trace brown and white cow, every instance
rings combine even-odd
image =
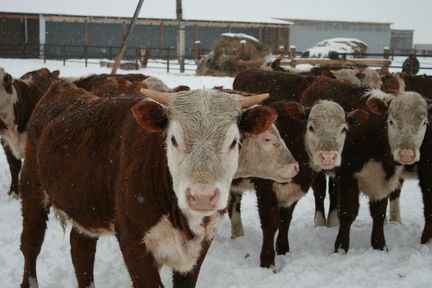
[[[288,101],[270,103],[268,105],[278,111],[278,117],[275,123],[290,151],[295,155],[300,167],[299,173],[288,183],[280,183],[258,178],[235,180],[231,188],[232,200],[229,207],[230,218],[232,227],[232,239],[244,234],[240,213],[240,203],[243,191],[247,189],[256,189],[258,206],[263,234],[263,241],[260,259],[261,267],[274,269],[275,261],[274,237],[277,230],[279,230],[276,242],[276,250],[278,254],[284,254],[289,251],[288,232],[292,214],[298,200],[306,194],[316,174],[323,170],[333,169],[341,164],[341,156],[348,127],[359,125],[367,119],[368,113],[362,110],[353,111],[347,115],[341,106],[334,102],[328,101],[322,101],[310,103],[304,103],[306,107],[296,102]]]
[[[425,100],[417,94],[402,92],[395,97],[380,93],[376,94],[372,92],[368,95],[362,97],[365,91],[353,85],[335,80],[329,80],[315,83],[305,91],[304,97],[314,99],[326,99],[336,101],[346,110],[368,108],[374,111],[363,129],[357,129],[347,137],[342,159],[342,165],[336,169],[336,184],[339,195],[339,208],[340,228],[335,244],[335,251],[346,252],[349,247],[349,233],[351,225],[357,215],[359,206],[358,198],[360,190],[370,198],[370,209],[373,220],[371,243],[373,248],[383,250],[387,249],[383,230],[383,225],[387,203],[387,198],[392,191],[398,187],[403,165],[418,161],[420,154],[419,149],[425,134],[428,115],[428,108]],[[390,105],[385,103],[391,100]]]
[[[69,83],[59,81],[52,86],[39,103],[33,114],[29,124],[26,157],[20,183],[22,199],[23,227],[21,246],[25,261],[22,288],[37,283],[36,262],[43,241],[49,207],[53,207],[61,220],[71,222],[73,226],[70,237],[72,261],[74,265],[79,287],[90,287],[93,283],[93,268],[96,245],[99,235],[114,234],[117,238],[134,287],[162,287],[158,269],[164,264],[174,269],[173,279],[175,287],[194,287],[201,266],[212,239],[215,225],[219,222],[227,206],[230,184],[238,166],[240,133],[258,135],[268,130],[276,114],[271,108],[258,106],[242,112],[242,108],[250,107],[269,95],[259,95],[237,101],[227,94],[213,90],[198,90],[170,95],[143,89],[143,94],[154,100],[146,100],[135,97],[100,98]]]
[[[5,72],[3,68],[0,68],[0,118],[1,124],[0,131],[1,141],[9,165],[11,176],[11,185],[8,194],[18,198],[18,179],[21,168],[26,140],[26,128],[33,109],[38,101],[53,82],[58,79],[59,72],[55,71],[51,72],[45,68],[26,73],[19,79],[13,79],[11,75]]]

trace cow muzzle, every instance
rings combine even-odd
[[[197,211],[201,211],[205,212],[212,211],[217,209],[217,205],[220,195],[220,193],[218,189],[208,187],[205,185],[199,185],[199,184],[187,189],[186,194],[186,198],[190,209]]]
[[[411,164],[415,162],[416,162],[416,155],[415,150],[411,149],[400,149],[398,153],[398,157],[397,161],[401,163],[402,164]]]
[[[332,151],[321,151],[318,156],[321,166],[326,167],[330,167],[332,168],[338,164],[337,162],[338,158],[338,152]]]
[[[290,182],[294,176],[295,177],[298,174],[299,170],[299,164],[296,162],[295,162],[283,166],[282,168],[278,169],[277,174],[277,175],[279,179],[277,182],[281,183]]]

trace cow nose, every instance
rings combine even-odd
[[[414,161],[415,157],[415,151],[411,149],[400,149],[399,152],[399,159],[402,164],[410,164]]]
[[[337,153],[335,152],[320,152],[319,155],[319,159],[320,157],[321,164],[326,165],[332,165],[336,164],[337,157]]]
[[[188,189],[186,193],[187,201],[191,209],[196,210],[202,210],[204,211],[213,210],[216,208],[216,204],[219,197],[219,191],[216,189],[210,189],[203,187],[195,187]]]
[[[281,178],[281,180],[285,180],[288,181],[298,174],[299,170],[299,166],[298,162],[295,162],[288,164],[279,169],[278,173]]]

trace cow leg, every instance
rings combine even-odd
[[[336,239],[335,246],[335,252],[344,253],[348,252],[350,238],[349,240],[350,229],[353,222],[357,216],[359,207],[359,190],[357,181],[352,175],[342,176],[343,177],[338,176],[336,180],[337,181],[336,185],[338,186],[339,198],[339,216],[340,222],[339,231]]]
[[[257,201],[262,230],[263,230],[263,240],[261,252],[260,257],[260,266],[264,268],[268,268],[275,269],[275,260],[274,237],[279,225],[279,209],[277,199],[275,194],[272,189],[272,181],[267,180],[264,185],[256,185]]]
[[[326,224],[325,214],[324,201],[326,194],[326,181],[325,174],[321,172],[320,171],[312,182],[312,188],[314,193],[315,205],[315,210],[314,223],[315,227],[325,226]]]
[[[91,238],[81,233],[74,228],[72,228],[70,235],[71,255],[79,288],[94,287],[94,279],[93,272],[95,255],[96,251],[96,247],[98,238]]]
[[[159,267],[151,254],[147,252],[145,245],[139,235],[132,236],[126,232],[125,234],[118,233],[117,236],[124,260],[132,281],[134,288],[153,287],[164,287],[161,281],[159,273]]]
[[[8,193],[8,195],[18,198],[19,196],[18,188],[19,180],[19,174],[21,169],[22,163],[21,159],[16,159],[9,147],[2,141],[1,143],[2,143],[9,167],[11,175],[11,184],[10,189]]]
[[[329,194],[329,211],[327,219],[327,226],[330,227],[335,227],[339,225],[338,206],[338,187],[336,187],[335,181],[334,177],[329,177],[329,182],[328,186]]]
[[[176,288],[195,288],[198,278],[201,267],[210,246],[211,242],[212,241],[204,241],[203,246],[200,257],[198,258],[197,262],[192,271],[191,271],[187,273],[181,273],[174,271],[173,272],[173,287]]]
[[[287,208],[283,207],[280,208],[280,218],[279,229],[276,244],[276,250],[278,255],[284,255],[289,252],[289,239],[288,235],[289,231],[290,223],[292,219],[292,215],[297,202],[296,202],[291,205],[291,206]]]
[[[400,187],[395,190],[389,195],[390,205],[390,221],[401,223],[400,208],[400,198],[401,188],[403,184],[403,179],[401,179],[400,182]]]
[[[371,215],[373,219],[373,225],[371,239],[371,244],[374,249],[383,250],[388,251],[386,244],[384,233],[384,222],[386,213],[388,198],[377,201],[370,201],[369,206]]]
[[[419,164],[418,172],[419,182],[421,189],[423,198],[424,210],[425,224],[423,232],[422,231],[421,242],[423,244],[428,243],[432,243],[432,181],[431,177],[432,173],[430,165],[430,161],[426,158],[425,161],[421,161],[421,168]]]
[[[242,222],[241,217],[241,206],[242,194],[240,193],[231,192],[230,197],[229,209],[228,209],[231,225],[231,238],[234,239],[241,236],[244,236],[244,231]]]
[[[47,225],[46,222],[48,220],[49,206],[44,194],[37,179],[30,174],[35,171],[29,167],[28,168],[24,167],[20,184],[22,203],[23,229],[21,236],[21,244],[20,248],[24,257],[24,266],[23,277],[21,285],[22,288],[37,287],[36,263],[44,238]]]

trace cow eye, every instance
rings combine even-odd
[[[312,132],[314,132],[314,128],[312,126],[308,126],[310,127],[308,128],[310,132],[314,133]]]
[[[388,120],[390,121],[388,122],[390,126],[394,126],[392,125],[394,124],[392,120]]]
[[[230,150],[234,149],[238,141],[237,139],[234,139],[230,146],[229,147]]]
[[[347,132],[348,131],[347,127],[342,128],[341,134],[342,132],[342,134]]]
[[[170,139],[173,146],[176,147],[178,146],[178,144],[174,136],[173,137],[172,135]]]

